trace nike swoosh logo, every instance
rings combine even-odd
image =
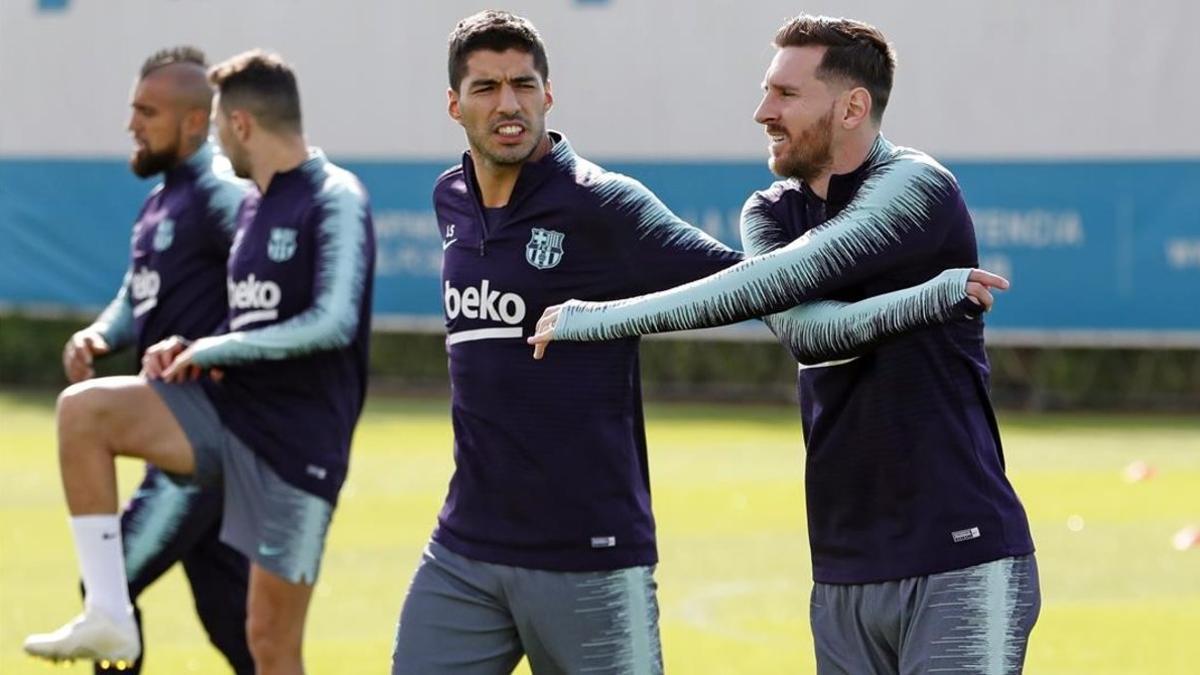
[[[443,250],[447,249],[453,244],[457,241],[457,238],[442,242],[442,246]]]
[[[102,540],[111,540],[116,538],[118,534],[111,532],[106,532],[101,535]]]
[[[284,551],[283,547],[274,546],[270,546],[266,544],[261,544],[258,548],[258,553],[263,556],[268,557],[273,557],[279,555]]]

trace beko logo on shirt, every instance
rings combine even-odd
[[[282,292],[278,284],[269,280],[258,280],[253,273],[244,280],[236,283],[231,279],[227,280],[228,299],[230,308],[236,310],[250,310],[239,315],[230,321],[230,329],[235,330],[247,324],[267,320],[272,320],[278,317],[278,307],[282,299]]]
[[[157,296],[161,285],[161,280],[160,276],[156,271],[146,268],[141,268],[132,276],[131,283],[131,290],[132,296],[135,301],[140,301],[148,298]]]
[[[156,306],[157,302],[157,296],[161,287],[161,277],[156,271],[143,267],[133,274],[130,281],[130,292],[134,302],[133,313],[135,318],[140,316]]]
[[[467,318],[496,321],[512,325],[521,323],[526,313],[525,301],[515,293],[504,293],[491,289],[489,280],[483,278],[480,287],[469,286],[461,291],[451,285],[447,280],[444,285],[444,308],[448,319],[454,319],[461,315]]]

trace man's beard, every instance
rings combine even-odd
[[[832,107],[829,111],[810,127],[802,131],[793,144],[790,152],[772,162],[771,171],[782,177],[797,178],[810,183],[832,166],[832,120],[834,111]]]
[[[149,177],[166,171],[174,167],[177,161],[178,151],[178,141],[170,147],[157,152],[150,151],[147,147],[139,148],[130,159],[130,167],[133,173],[141,178]]]

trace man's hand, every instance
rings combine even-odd
[[[105,339],[98,331],[88,328],[74,333],[65,345],[62,358],[63,362],[64,372],[69,382],[74,383],[91,378],[95,374],[93,366],[94,357],[109,353],[110,349]]]
[[[966,292],[969,299],[976,304],[981,306],[985,312],[991,309],[995,299],[989,289],[1007,290],[1010,285],[1007,279],[981,269],[973,269],[969,275],[966,287]]]
[[[203,373],[203,369],[193,364],[192,360],[194,352],[194,347],[190,345],[178,354],[162,374],[161,378],[164,382],[177,383],[197,380]]]
[[[536,361],[542,359],[548,344],[554,339],[554,330],[563,305],[554,305],[546,308],[543,314],[536,324],[535,334],[527,339],[527,343],[534,346],[533,357]]]
[[[195,367],[191,365],[190,341],[178,336],[173,336],[157,343],[148,348],[142,358],[142,375],[149,379],[161,379],[168,382],[176,382],[198,377],[199,368],[193,376],[188,369]],[[180,377],[181,372],[187,377]]]

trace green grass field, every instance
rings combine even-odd
[[[1002,416],[1010,475],[1030,514],[1038,549],[1044,603],[1027,662],[1027,673],[1054,675],[1180,674],[1200,672],[1200,548],[1180,552],[1171,546],[1172,535],[1187,524],[1200,524],[1200,418],[1020,415]],[[647,412],[661,559],[659,569],[661,624],[667,672],[685,675],[814,672],[806,610],[810,579],[802,494],[802,446],[797,412],[790,408],[654,405]],[[308,627],[306,659],[314,675],[387,673],[395,619],[420,550],[433,525],[452,466],[446,402],[374,398],[360,426],[348,481],[334,521]],[[45,673],[48,667],[24,657],[19,644],[27,632],[51,629],[77,612],[76,567],[57,475],[51,395],[0,395],[0,674]],[[140,603],[147,618],[148,675],[227,672],[200,630],[182,574],[176,569],[145,594]],[[1131,484],[1122,479],[1123,467],[1141,459],[1158,469],[1155,478]],[[121,463],[121,487],[128,492],[140,477],[138,463]],[[62,672],[91,672],[80,663]]]

